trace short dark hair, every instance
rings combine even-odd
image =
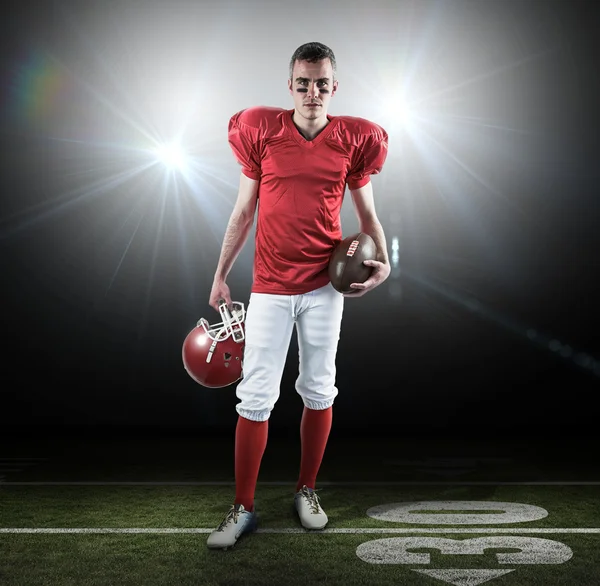
[[[302,45],[296,49],[291,58],[289,68],[289,75],[291,80],[292,78],[294,65],[296,61],[304,60],[313,63],[320,61],[327,58],[330,60],[332,66],[334,79],[335,81],[336,69],[336,60],[333,51],[327,46],[318,42],[310,42]]]

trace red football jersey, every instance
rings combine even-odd
[[[388,150],[388,134],[377,124],[361,118],[345,116],[327,116],[329,123],[314,140],[306,140],[292,122],[293,110],[269,107],[252,107],[231,116],[228,129],[229,144],[245,175],[259,181],[258,205],[252,291],[259,293],[284,294],[302,294],[326,285],[329,281],[328,266],[331,253],[342,238],[340,213],[346,186],[355,189],[368,184],[371,175],[381,172]]]

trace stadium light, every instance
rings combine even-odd
[[[158,159],[160,161],[168,168],[174,170],[183,170],[185,167],[187,158],[185,153],[179,144],[175,143],[168,144],[164,144],[157,148],[155,152]]]

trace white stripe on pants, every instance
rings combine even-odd
[[[236,407],[238,414],[253,421],[266,421],[280,395],[280,386],[294,324],[297,328],[299,352],[299,375],[296,381],[296,391],[302,398],[304,405],[312,409],[321,410],[330,407],[338,393],[335,383],[336,371],[336,356],[341,327],[344,297],[329,284],[316,290],[300,295],[283,295],[252,293],[247,308],[245,323],[246,337],[243,364],[243,377],[236,388],[236,395],[240,400]]]

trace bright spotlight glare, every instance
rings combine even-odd
[[[186,156],[181,147],[175,143],[161,145],[156,151],[157,158],[170,169],[183,169],[186,162]]]
[[[408,126],[411,121],[411,108],[400,94],[397,93],[391,96],[383,102],[382,106],[383,114],[394,126]]]
[[[399,241],[397,237],[392,238],[392,267],[397,268],[399,264]]]

